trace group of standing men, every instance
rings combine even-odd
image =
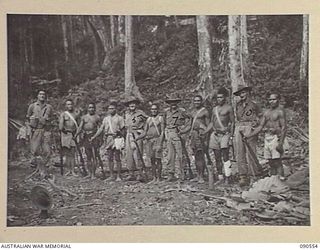
[[[73,101],[69,99],[66,103],[66,110],[60,115],[59,122],[60,139],[66,160],[64,164],[71,174],[76,175],[76,168],[75,155],[80,146],[84,146],[87,159],[86,167],[90,177],[94,178],[98,164],[103,167],[100,155],[101,151],[107,154],[107,161],[111,179],[121,181],[121,152],[125,147],[126,164],[129,171],[128,180],[147,180],[147,173],[143,155],[143,148],[152,167],[152,182],[159,182],[162,178],[162,163],[164,142],[166,142],[168,158],[169,181],[177,180],[182,181],[187,178],[187,173],[192,173],[188,153],[188,147],[192,152],[197,172],[197,179],[199,183],[204,183],[206,169],[209,176],[209,184],[213,177],[214,168],[210,156],[210,151],[214,152],[217,177],[219,181],[228,181],[233,172],[239,172],[239,186],[250,185],[250,177],[258,177],[261,173],[256,160],[257,135],[263,130],[265,134],[264,154],[270,165],[270,174],[284,177],[281,159],[287,143],[285,139],[286,131],[286,123],[285,110],[279,106],[280,96],[276,92],[269,95],[270,108],[262,114],[260,108],[250,99],[251,88],[239,85],[237,92],[232,93],[239,98],[234,109],[227,100],[229,92],[224,88],[220,88],[217,92],[217,105],[210,110],[205,107],[203,98],[199,95],[193,96],[193,109],[187,110],[178,106],[182,100],[175,94],[165,100],[169,107],[160,113],[158,104],[151,104],[150,115],[137,108],[139,101],[133,97],[126,101],[127,109],[123,118],[117,111],[118,101],[110,101],[107,115],[103,120],[96,113],[95,103],[89,103],[87,114],[82,116],[74,108]],[[51,105],[46,102],[46,95],[45,91],[39,91],[37,101],[29,106],[27,117],[32,130],[30,142],[31,146],[31,152],[34,158],[40,155],[43,159],[43,166],[48,164],[51,152],[50,140],[52,127],[53,109]],[[229,150],[231,146],[234,150],[236,164],[231,164]],[[103,133],[103,150],[98,150],[101,145],[99,139]],[[184,158],[188,159],[188,167],[184,167]],[[116,165],[116,174],[114,174],[114,165]],[[45,171],[47,167],[41,167]]]

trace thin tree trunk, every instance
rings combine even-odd
[[[179,21],[176,15],[174,15],[174,19],[176,27],[177,28],[181,27],[180,26]]]
[[[242,73],[244,80],[247,80],[250,74],[249,73],[249,69],[248,65],[249,61],[248,42],[247,33],[247,20],[246,15],[241,15],[240,18],[240,23],[241,41],[241,65]]]
[[[69,48],[67,36],[67,25],[65,17],[62,14],[61,16],[62,33],[63,35],[63,42],[65,58],[65,62],[69,62]]]
[[[34,64],[34,46],[33,31],[32,18],[31,16],[28,20],[29,24],[29,45],[30,61],[30,67],[31,73],[33,73],[35,69]]]
[[[134,58],[133,51],[133,41],[132,20],[132,16],[128,15],[129,16],[125,16],[125,69],[125,95],[126,97],[130,96],[134,96],[143,102],[143,98],[136,84],[134,75],[134,71],[133,58]]]
[[[70,41],[70,56],[72,59],[72,60],[76,59],[74,57],[74,43],[73,26],[73,20],[72,16],[67,16],[67,19],[69,28],[68,31],[69,29]]]
[[[303,15],[303,29],[301,54],[300,69],[300,90],[302,90],[303,84],[306,83],[307,79],[308,71],[308,47],[309,41],[308,43],[309,37],[308,31],[309,29],[309,16],[307,15]]]
[[[116,42],[116,31],[115,26],[116,28],[115,21],[115,17],[114,15],[110,15],[110,27],[111,33],[110,31],[111,35],[111,45],[113,49],[115,47],[117,43]]]
[[[86,19],[88,17],[84,16],[81,16],[82,30],[83,36],[85,37],[87,35],[88,31]]]
[[[125,16],[121,15],[119,15],[118,18],[118,27],[119,43],[120,45],[124,45],[125,41],[125,28],[124,30],[125,22]],[[132,20],[131,21],[132,23]]]
[[[96,29],[98,35],[100,39],[100,43],[102,44],[104,52],[102,65],[101,66],[102,69],[106,69],[108,63],[110,47],[110,30],[108,30],[106,26],[102,16],[93,16],[93,21],[95,25],[94,25]]]
[[[96,68],[100,67],[101,61],[101,57],[99,51],[99,44],[101,44],[101,41],[98,33],[96,29],[90,20],[90,18],[87,18],[87,21],[91,29],[95,39],[94,38],[95,42],[93,43],[94,47],[94,58],[92,67],[95,68]]]
[[[241,64],[241,54],[240,21],[240,16],[238,15],[229,15],[228,18],[228,28],[229,50],[229,64],[231,83],[232,88],[232,92],[234,92],[238,90],[238,86],[239,84],[246,85],[243,78]]]
[[[213,94],[213,79],[212,64],[212,60],[211,37],[209,31],[209,26],[208,17],[204,15],[196,17],[198,40],[199,59],[198,60],[199,70],[199,74],[200,82],[196,89],[205,97]]]

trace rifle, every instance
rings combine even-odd
[[[146,170],[146,166],[144,162],[143,157],[141,153],[140,149],[135,139],[135,136],[133,132],[131,132],[133,138],[133,142],[135,143],[139,157],[142,163],[143,170]]]
[[[106,175],[104,169],[102,160],[100,154],[98,153],[96,157],[97,157],[98,160],[102,171],[103,179],[106,179]]]
[[[177,133],[180,141],[181,142],[182,150],[183,154],[185,155],[188,167],[188,171],[189,173],[190,179],[193,179],[194,177],[191,167],[191,163],[188,153],[185,143],[184,139],[183,139],[179,133]],[[178,128],[177,129],[178,131]]]
[[[247,141],[247,140],[244,136],[243,132],[241,131],[239,131],[240,134],[242,138],[242,140],[248,150],[249,154],[254,161],[255,164],[258,170],[258,173],[260,173],[264,170],[263,169],[258,160],[253,150],[250,145]],[[256,176],[254,170],[251,166],[252,165],[248,164],[251,168],[252,173],[255,178]]]
[[[80,158],[80,162],[82,167],[80,167],[82,171],[84,176],[87,176],[88,174],[88,173],[85,167],[85,164],[83,156],[81,152],[81,150],[77,141],[76,142],[76,138],[72,139],[74,140],[76,147],[76,151],[77,149]]]
[[[63,150],[61,140],[61,132],[59,132],[59,141],[58,139],[59,143],[60,151],[59,149],[60,164],[60,172],[63,177],[64,172],[63,167]]]

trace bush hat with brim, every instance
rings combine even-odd
[[[248,92],[252,90],[252,87],[248,86],[240,85],[239,84],[238,89],[237,91],[233,93],[234,95],[239,96],[242,91],[247,91]]]
[[[164,101],[167,103],[177,103],[182,101],[182,100],[178,94],[173,94],[169,96],[168,96],[166,100]]]
[[[52,204],[52,200],[50,195],[48,191],[45,187],[38,185],[34,187],[33,187],[30,194],[32,202],[33,202],[36,207],[42,210],[47,210],[51,208]]]
[[[112,105],[117,106],[118,105],[118,101],[116,99],[112,99],[109,101],[109,105]]]
[[[124,102],[124,104],[128,106],[128,105],[132,103],[136,103],[136,104],[140,103],[140,100],[134,97],[131,97],[127,98]]]

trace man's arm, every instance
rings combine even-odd
[[[279,116],[280,114],[279,120],[281,127],[281,131],[279,143],[281,145],[283,145],[284,140],[286,135],[287,129],[287,127],[286,114],[284,109],[280,109]]]
[[[63,112],[60,116],[59,123],[59,130],[62,132],[64,128],[64,114]]]
[[[163,143],[165,135],[165,122],[163,117],[159,117],[161,118],[160,123],[161,132],[160,137],[160,142]]]
[[[92,136],[89,140],[91,141],[98,137],[102,132],[104,130],[105,126],[105,122],[103,121],[101,125],[95,134],[95,135]]]
[[[134,139],[137,141],[142,139],[146,137],[147,132],[149,128],[149,124],[146,122],[144,125],[143,129],[140,135],[139,135]]]
[[[32,116],[33,110],[33,104],[32,104],[30,105],[29,105],[26,116],[26,117],[29,122],[29,118]]]
[[[266,123],[267,122],[266,115],[267,111],[266,113],[264,113],[262,118],[258,127],[255,128],[253,132],[252,131],[249,135],[245,136],[248,138],[252,137],[256,135],[262,130]]]
[[[83,128],[84,122],[84,117],[81,117],[81,120],[77,130],[74,136],[76,138],[81,132]]]
[[[185,121],[183,125],[181,127],[183,128],[181,128],[179,133],[182,134],[188,133],[191,129],[191,127],[193,122],[193,118],[191,114],[187,113],[187,111],[182,111],[181,116],[182,114],[182,116]]]

